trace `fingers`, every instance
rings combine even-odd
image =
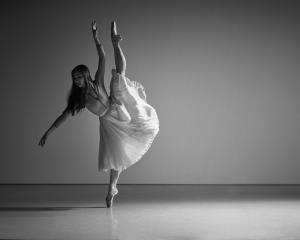
[[[38,145],[42,147],[44,146],[46,139],[42,138],[39,142]]]
[[[97,31],[97,27],[96,22],[97,21],[93,20],[91,26],[92,24],[92,29],[93,31]]]

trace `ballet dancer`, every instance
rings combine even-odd
[[[112,207],[114,196],[118,195],[117,183],[121,172],[140,160],[143,155],[148,151],[159,131],[159,121],[156,111],[147,101],[145,89],[139,82],[131,80],[125,76],[126,70],[126,60],[120,45],[122,37],[117,31],[116,23],[111,21],[111,39],[114,51],[115,67],[111,72],[112,75],[110,83],[110,95],[106,90],[104,82],[105,68],[105,54],[104,49],[98,38],[98,32],[96,23],[94,20],[91,25],[92,32],[98,55],[98,68],[96,72],[94,80],[90,77],[90,72],[87,66],[82,64],[77,66],[71,71],[72,81],[72,86],[68,98],[67,105],[62,114],[58,117],[44,134],[38,144],[43,147],[49,135],[63,123],[69,116],[73,116],[86,108],[91,112],[99,117],[100,127],[99,131],[100,135],[98,159],[98,170],[106,172],[110,169],[110,181],[106,198],[106,204],[107,208]]]

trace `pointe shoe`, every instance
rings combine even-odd
[[[112,21],[111,24],[111,38],[113,45],[116,45],[117,44],[123,39],[121,35],[119,34],[117,34],[117,29],[115,21]]]
[[[117,22],[113,21],[111,23],[111,35],[117,35],[117,30],[116,23]]]
[[[106,204],[107,208],[111,208],[113,204],[113,202],[114,196],[118,194],[118,190],[115,188],[113,188],[108,194],[106,198]]]
[[[112,195],[108,195],[106,198],[106,206],[107,208],[111,208],[113,203],[113,200],[114,196]]]

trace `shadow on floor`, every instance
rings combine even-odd
[[[101,206],[83,207],[78,207],[74,206],[76,207],[0,207],[0,212],[3,211],[62,211],[78,209],[89,209],[96,208],[94,209],[101,208],[105,208],[107,207]]]

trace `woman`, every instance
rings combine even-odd
[[[122,38],[117,32],[115,22],[111,22],[111,39],[113,45],[116,69],[112,69],[112,76],[110,84],[110,96],[106,91],[104,83],[105,59],[105,55],[104,50],[98,39],[96,22],[92,21],[92,31],[97,50],[99,56],[98,69],[95,76],[95,80],[92,80],[89,70],[85,65],[78,65],[72,71],[72,76],[73,84],[68,99],[67,107],[46,132],[40,140],[39,145],[43,146],[48,136],[63,122],[71,115],[75,115],[86,107],[90,111],[98,116],[100,121],[100,127],[99,162],[98,169],[105,172],[110,170],[110,182],[106,199],[107,208],[112,206],[114,196],[118,193],[117,186],[118,179],[121,172],[139,160],[147,152],[159,130],[159,121],[155,109],[147,103],[144,87],[136,81],[132,81],[125,76],[126,66],[126,61],[120,45]]]

